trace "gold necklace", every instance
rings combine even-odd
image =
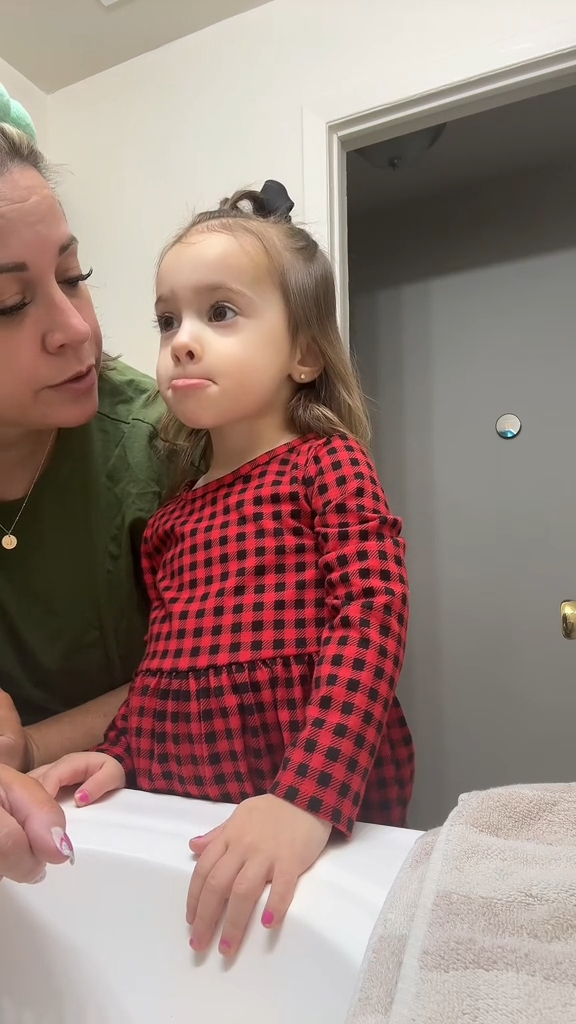
[[[17,546],[18,542],[17,538],[13,532],[25,508],[46,461],[49,452],[57,430],[53,430],[49,442],[39,467],[33,480],[29,490],[15,519],[9,530],[0,523],[0,529],[2,529],[5,535],[1,540],[2,547],[6,550],[12,550]]]

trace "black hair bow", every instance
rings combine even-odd
[[[262,202],[262,216],[267,217],[276,217],[287,220],[291,220],[290,215],[294,207],[294,203],[291,199],[284,185],[277,181],[273,180],[266,180],[259,194]]]

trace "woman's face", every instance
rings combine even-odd
[[[101,334],[87,286],[83,281],[77,246],[58,201],[43,178],[32,168],[18,168],[0,178],[0,429],[52,429],[78,426],[88,421],[96,414],[98,405],[98,373],[102,352]]]

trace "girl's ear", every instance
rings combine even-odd
[[[304,344],[299,344],[296,350],[294,361],[291,370],[290,375],[296,383],[302,385],[314,381],[321,373],[323,369],[323,363],[318,352],[312,343],[308,342]]]

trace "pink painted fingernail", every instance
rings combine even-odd
[[[90,796],[86,791],[82,790],[76,793],[76,799],[77,803],[84,804],[88,804],[90,801]]]
[[[221,952],[228,951],[232,948],[231,944],[228,940],[224,939],[221,939],[219,946]]]
[[[60,853],[67,857],[72,866],[75,862],[75,852],[71,840],[63,830],[59,827],[55,827],[50,830],[55,844]]]
[[[194,837],[189,841],[191,842],[195,842],[203,838],[205,838],[201,835]]]
[[[47,875],[47,872],[45,868],[38,877],[33,880],[30,884],[34,885],[42,882],[46,879]]]
[[[264,927],[270,927],[274,921],[274,917],[273,913],[269,910],[265,910],[262,915],[261,922]]]
[[[195,937],[191,937],[189,941],[189,943],[190,947],[194,950],[196,950],[197,946],[196,945],[196,940],[193,938]]]

